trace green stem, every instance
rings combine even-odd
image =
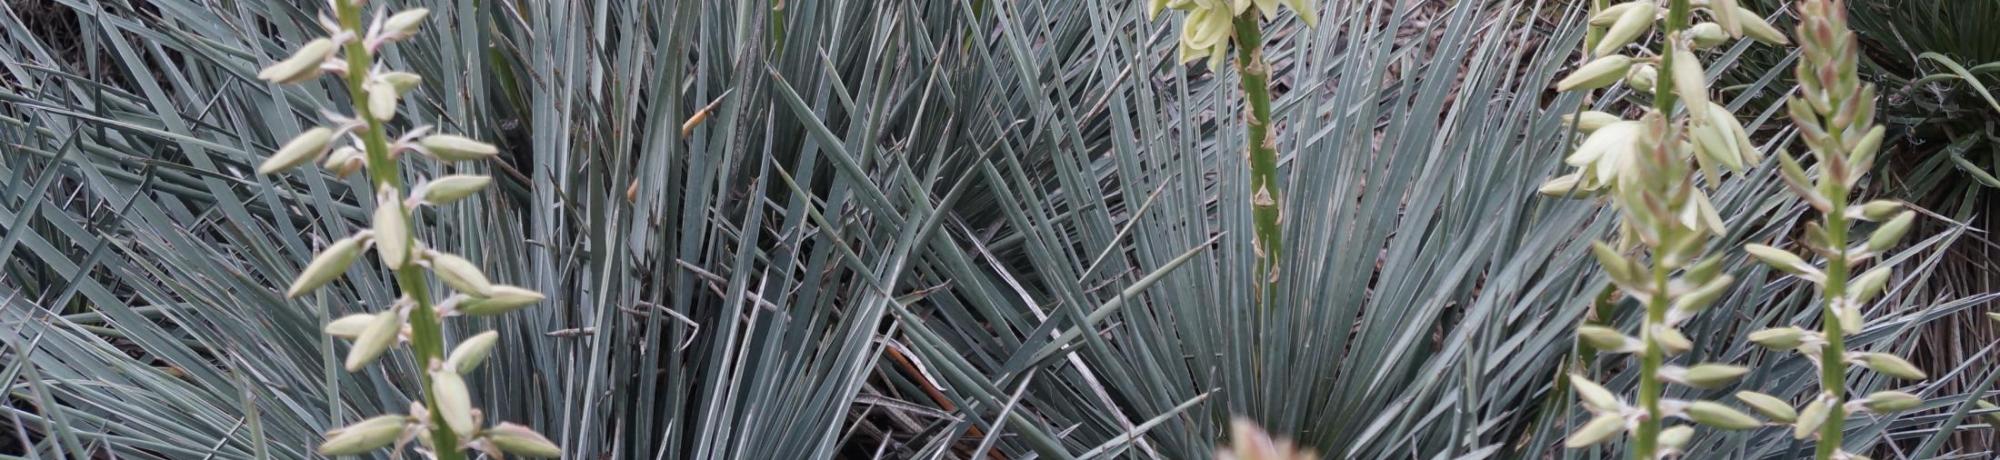
[[[1668,41],[1661,42],[1660,61],[1656,78],[1654,107],[1656,111],[1664,116],[1671,116],[1678,96],[1673,91],[1673,45],[1669,41],[1679,39],[1678,33],[1688,28],[1690,19],[1690,0],[1671,0],[1664,27]]]
[[[1665,362],[1665,351],[1654,335],[1657,329],[1666,327],[1666,315],[1670,307],[1670,276],[1671,268],[1662,263],[1656,249],[1652,267],[1654,292],[1646,306],[1646,318],[1642,324],[1641,337],[1645,347],[1643,354],[1638,399],[1642,409],[1647,413],[1634,434],[1633,459],[1648,460],[1659,458],[1659,441],[1664,413],[1659,406],[1664,392],[1664,382],[1660,380],[1659,373]],[[1671,117],[1677,99],[1673,89],[1672,72],[1664,70],[1673,68],[1673,41],[1679,38],[1678,33],[1689,26],[1690,0],[1672,0],[1663,28],[1667,40],[1662,42],[1659,68],[1663,69],[1656,78],[1655,97],[1655,112]],[[1673,241],[1676,224],[1663,222],[1660,226],[1660,241]]]
[[[1845,399],[1844,331],[1839,316],[1839,308],[1844,297],[1850,269],[1843,247],[1836,247],[1828,262],[1822,313],[1823,335],[1826,341],[1821,352],[1821,384],[1824,391],[1834,395],[1833,403],[1829,405],[1828,417],[1821,427],[1815,458],[1819,460],[1828,460],[1839,450],[1842,443],[1845,413],[1842,403]],[[1844,189],[1828,197],[1831,204],[1825,217],[1829,240],[1844,245],[1848,238],[1849,224],[1846,215],[1848,194]],[[1839,135],[1837,130],[1831,134]]]
[[[1273,288],[1278,275],[1278,262],[1281,252],[1280,212],[1280,194],[1277,177],[1276,140],[1270,129],[1271,117],[1271,98],[1269,92],[1269,66],[1262,53],[1263,42],[1259,12],[1253,9],[1234,18],[1235,40],[1240,48],[1235,60],[1246,102],[1245,124],[1247,133],[1245,155],[1250,167],[1251,204],[1256,227],[1256,246],[1260,275]]]
[[[395,271],[397,282],[403,293],[414,300],[416,305],[409,315],[411,330],[411,347],[421,368],[419,379],[425,405],[430,410],[430,423],[436,458],[440,460],[463,460],[456,434],[445,424],[434,397],[428,366],[445,359],[442,329],[435,315],[422,268],[414,264],[407,264]],[[348,69],[345,79],[355,115],[366,122],[366,130],[358,133],[363,140],[371,183],[378,189],[386,185],[403,191],[399,166],[391,155],[383,124],[370,114],[366,106],[368,98],[364,86],[374,59],[361,37],[365,35],[362,10],[352,2],[337,1],[337,13],[342,27],[356,34],[356,38],[347,42],[344,53]],[[398,198],[379,202],[376,206],[404,206],[402,200]],[[413,233],[410,241],[405,247],[416,249]],[[409,222],[410,210],[404,207],[405,221]]]
[[[1641,407],[1647,414],[1640,422],[1633,446],[1633,459],[1658,459],[1659,439],[1662,428],[1663,413],[1660,404],[1664,391],[1664,382],[1658,377],[1665,360],[1665,350],[1654,335],[1657,330],[1666,326],[1666,315],[1669,309],[1670,268],[1656,259],[1652,265],[1653,293],[1646,306],[1646,312],[1640,335],[1645,347],[1643,352],[1638,399]],[[1670,239],[1674,224],[1661,224],[1662,240]]]

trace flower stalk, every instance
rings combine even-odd
[[[1780,152],[1781,174],[1791,191],[1820,213],[1821,222],[1808,225],[1807,254],[1797,254],[1772,246],[1753,244],[1746,247],[1765,264],[1822,288],[1821,327],[1815,334],[1796,327],[1769,329],[1751,334],[1759,344],[1782,351],[1789,350],[1803,354],[1819,367],[1821,390],[1793,424],[1795,438],[1817,438],[1815,458],[1821,460],[1857,458],[1856,454],[1842,451],[1844,425],[1848,414],[1896,412],[1914,407],[1922,401],[1907,393],[1883,390],[1855,400],[1845,388],[1850,364],[1906,380],[1922,380],[1926,375],[1900,357],[1884,353],[1854,353],[1846,349],[1845,336],[1859,331],[1867,324],[1861,309],[1882,290],[1890,273],[1884,264],[1854,276],[1859,264],[1882,259],[1914,222],[1915,214],[1893,201],[1879,200],[1852,207],[1851,196],[1858,181],[1872,169],[1885,129],[1873,122],[1877,94],[1873,85],[1859,81],[1855,37],[1848,28],[1845,2],[1838,0],[1806,0],[1798,5],[1801,21],[1795,32],[1803,49],[1796,73],[1800,90],[1787,101],[1791,118],[1818,167],[1808,173],[1791,155]],[[1856,221],[1880,222],[1865,240],[1856,245],[1852,240]],[[1808,262],[1815,255],[1822,259],[1824,267]]]
[[[368,114],[368,94],[364,88],[374,59],[364,40],[349,40],[344,49],[347,70],[344,80],[356,113],[365,125],[358,134],[362,141],[370,182],[377,190],[387,187],[401,190],[403,184],[399,166],[391,157],[382,121]],[[421,267],[406,264],[394,270],[398,286],[415,304],[408,316],[410,329],[409,343],[418,363],[430,363],[444,357],[442,329],[437,322]],[[335,0],[334,4],[341,29],[358,35],[364,32],[362,7],[350,1]],[[432,415],[430,435],[436,445],[457,446],[457,435],[447,427],[439,411],[430,411]],[[431,373],[420,373],[418,381],[428,407],[438,407]],[[402,201],[391,199],[375,203],[380,207],[394,207],[408,223],[409,210],[404,208]],[[465,458],[457,449],[439,449],[436,453],[438,460],[457,460]],[[404,239],[413,239],[414,235],[404,232]],[[409,247],[411,242],[403,242],[403,247]]]
[[[1653,103],[1638,120],[1627,120],[1605,112],[1582,112],[1571,120],[1586,136],[1566,162],[1580,170],[1551,180],[1540,189],[1544,195],[1568,197],[1606,196],[1622,216],[1618,241],[1593,243],[1593,253],[1612,280],[1618,296],[1635,300],[1645,308],[1635,337],[1610,327],[1611,314],[1600,315],[1599,323],[1579,326],[1579,349],[1605,354],[1632,353],[1639,360],[1638,390],[1630,403],[1585,376],[1571,375],[1571,382],[1593,419],[1572,433],[1566,445],[1573,448],[1592,446],[1630,432],[1631,459],[1658,459],[1680,454],[1691,438],[1694,427],[1669,423],[1679,418],[1712,428],[1738,430],[1760,425],[1750,416],[1717,402],[1668,399],[1668,384],[1710,389],[1728,384],[1748,370],[1725,364],[1703,363],[1682,367],[1671,360],[1693,346],[1677,325],[1708,307],[1726,292],[1734,278],[1720,272],[1721,259],[1705,253],[1709,238],[1728,231],[1696,177],[1705,172],[1712,187],[1725,171],[1738,171],[1761,160],[1733,113],[1711,102],[1704,72],[1693,50],[1715,46],[1742,34],[1741,21],[1762,19],[1738,9],[1732,0],[1715,0],[1701,4],[1720,25],[1699,25],[1724,34],[1697,39],[1690,24],[1695,6],[1690,0],[1669,0],[1664,12],[1654,0],[1638,0],[1611,5],[1593,3],[1592,30],[1586,39],[1589,60],[1556,84],[1559,91],[1593,90],[1619,84],[1653,94]],[[1628,47],[1657,26],[1663,38],[1658,49],[1627,56]]]
[[[1257,273],[1253,276],[1265,285],[1259,302],[1268,303],[1279,275],[1282,240],[1282,205],[1277,167],[1277,142],[1272,130],[1271,97],[1269,89],[1271,67],[1264,54],[1263,22],[1278,14],[1282,7],[1291,9],[1308,25],[1316,25],[1318,18],[1316,8],[1311,0],[1149,0],[1148,15],[1153,18],[1166,9],[1188,12],[1180,34],[1179,53],[1182,63],[1205,59],[1211,68],[1221,65],[1232,45],[1238,48],[1233,64],[1238,73],[1244,104],[1242,118],[1246,133],[1243,155],[1249,167],[1250,206],[1255,229],[1254,252]]]
[[[258,77],[279,84],[300,84],[327,72],[340,75],[353,103],[353,119],[331,114],[335,127],[315,127],[289,143],[258,168],[260,174],[273,174],[313,161],[342,176],[365,168],[376,198],[372,227],[324,248],[287,291],[287,297],[298,297],[336,280],[365,248],[372,248],[385,267],[393,271],[402,297],[385,311],[347,316],[326,325],[327,334],[355,341],[345,363],[348,371],[358,371],[405,338],[415,359],[425,369],[419,376],[419,396],[407,415],[375,417],[329,433],[319,453],[330,456],[355,455],[390,446],[397,452],[418,440],[432,459],[457,460],[465,458],[464,450],[475,449],[497,458],[507,453],[524,456],[559,457],[561,448],[525,427],[504,423],[489,429],[479,426],[483,415],[474,407],[462,374],[473,370],[492,348],[498,336],[490,331],[467,339],[447,358],[443,319],[451,316],[505,313],[543,300],[542,294],[521,288],[490,284],[474,265],[459,257],[425,248],[413,230],[413,207],[448,203],[475,194],[491,182],[484,176],[455,175],[420,184],[413,190],[405,187],[398,161],[403,152],[414,152],[443,161],[477,161],[498,154],[494,146],[462,137],[442,134],[423,136],[430,128],[418,127],[391,141],[385,121],[395,118],[398,99],[421,83],[419,75],[379,70],[374,54],[378,47],[413,37],[429,11],[418,7],[386,16],[378,10],[372,23],[364,23],[363,0],[328,0],[334,18],[320,18],[329,36],[311,41],[292,56],[261,71]],[[460,292],[441,302],[434,302],[426,275],[427,270]],[[343,135],[362,145],[360,149],[335,141]],[[460,304],[486,306],[483,310],[458,310]]]
[[[1271,99],[1269,91],[1270,67],[1263,54],[1262,22],[1255,10],[1237,14],[1233,21],[1236,38],[1241,47],[1235,59],[1246,108],[1243,116],[1247,135],[1244,156],[1250,168],[1251,203],[1255,225],[1256,249],[1263,280],[1274,285],[1277,278],[1282,245],[1280,192],[1277,177],[1276,139],[1271,130]]]

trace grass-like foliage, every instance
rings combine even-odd
[[[1549,91],[1587,35],[1585,6],[1527,1],[1315,1],[1316,25],[1278,7],[1260,23],[1267,84],[1276,226],[1258,226],[1239,69],[1180,64],[1185,15],[1148,16],[1148,2],[1063,0],[369,1],[368,8],[429,9],[427,25],[374,57],[386,68],[421,75],[385,126],[393,134],[423,125],[497,145],[493,158],[453,164],[405,160],[408,178],[489,175],[491,184],[447,206],[417,208],[410,237],[547,299],[506,316],[451,319],[447,344],[491,329],[500,345],[462,379],[485,420],[514,422],[545,434],[569,458],[1201,458],[1231,443],[1232,420],[1240,416],[1294,447],[1334,458],[1543,458],[1581,421],[1563,374],[1584,361],[1608,390],[1632,393],[1637,370],[1578,356],[1573,331],[1609,284],[1586,243],[1613,234],[1617,216],[1589,202],[1538,197],[1540,182],[1563,171],[1577,111],[1623,108],[1619,87],[1594,100]],[[257,167],[298,134],[365,105],[336,77],[278,87],[255,77],[323,33],[316,1],[11,2],[0,11],[0,262],[0,424],[20,450],[38,458],[310,458],[332,429],[375,415],[408,412],[429,365],[391,352],[354,374],[342,369],[349,344],[321,333],[336,318],[392,307],[405,283],[380,263],[359,263],[303,301],[286,301],[284,289],[321,248],[374,225],[376,183],[331,167],[260,176]],[[1727,337],[1818,318],[1813,291],[1733,255],[1720,262],[1737,286],[1680,328],[1700,340],[1683,356],[1761,368],[1738,384],[1787,399],[1819,388],[1807,361]],[[1907,295],[1964,230],[1914,235],[1851,347],[1908,347],[1906,330],[1991,299]],[[1716,248],[1792,237],[1810,213],[1765,160],[1708,193],[1723,227]],[[1927,395],[1917,417],[1848,420],[1848,452],[1902,439],[1933,452],[1973,411],[1963,394]],[[1688,458],[1785,458],[1811,448],[1774,429],[1695,437]],[[1929,371],[1935,382],[1993,378],[1971,361]],[[1721,89],[1714,101],[1739,111],[1740,94],[1786,93],[1788,87]],[[1260,227],[1276,237],[1266,261],[1255,250]],[[1777,124],[1742,111],[1748,133]],[[1605,315],[1604,323],[1636,326],[1639,316]],[[1860,375],[1853,392],[1881,385]]]

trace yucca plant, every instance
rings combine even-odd
[[[1664,11],[1651,0],[1594,6],[1590,22],[1603,30],[1586,41],[1591,59],[1556,84],[1559,91],[1592,90],[1623,83],[1653,95],[1653,105],[1636,122],[1601,112],[1579,113],[1572,123],[1588,135],[1566,161],[1581,170],[1552,180],[1540,189],[1545,195],[1564,196],[1604,194],[1621,216],[1618,243],[1593,242],[1593,254],[1617,287],[1616,293],[1645,306],[1635,338],[1605,324],[1578,327],[1579,340],[1599,352],[1635,354],[1640,385],[1634,398],[1621,398],[1587,376],[1571,374],[1571,381],[1585,408],[1597,415],[1572,433],[1566,445],[1574,449],[1596,445],[1628,431],[1632,436],[1630,458],[1651,459],[1676,455],[1690,443],[1693,427],[1668,425],[1671,419],[1686,419],[1716,428],[1738,430],[1756,427],[1760,423],[1740,411],[1713,401],[1666,398],[1666,383],[1705,388],[1725,386],[1748,370],[1740,366],[1712,363],[1672,366],[1666,360],[1691,350],[1694,344],[1680,330],[1682,322],[1710,307],[1730,290],[1734,277],[1721,271],[1725,259],[1705,254],[1711,237],[1729,231],[1695,174],[1706,171],[1709,182],[1719,181],[1718,170],[1739,171],[1762,160],[1744,128],[1728,108],[1712,102],[1704,67],[1693,50],[1718,46],[1735,37],[1749,36],[1772,45],[1788,41],[1756,15],[1729,1],[1708,2],[1703,10],[1712,21],[1694,24],[1695,9],[1688,0],[1671,0]],[[1662,37],[1657,51],[1635,58],[1621,53],[1659,22]]]
[[[1570,331],[1606,283],[1581,243],[1613,233],[1610,215],[1590,203],[1543,200],[1533,194],[1569,149],[1562,121],[1584,98],[1543,94],[1586,31],[1580,8],[1540,19],[1535,2],[1315,2],[1317,27],[1286,13],[1263,20],[1285,269],[1274,283],[1258,279],[1240,75],[1226,60],[1215,68],[1177,66],[1182,14],[1149,19],[1145,2],[1028,1],[516,2],[370,2],[430,10],[433,23],[373,58],[423,79],[401,98],[391,132],[424,125],[497,144],[497,155],[475,163],[402,162],[408,178],[489,175],[490,185],[452,205],[419,207],[410,236],[548,298],[512,315],[453,319],[443,342],[462,343],[489,329],[502,345],[463,379],[487,418],[537,427],[570,458],[1054,458],[1213,455],[1239,415],[1331,458],[1540,458],[1559,445],[1573,405],[1554,376],[1570,358]],[[0,291],[0,376],[11,404],[0,408],[28,457],[311,458],[327,430],[420,401],[427,363],[389,352],[361,372],[343,373],[343,345],[320,329],[344,316],[387,309],[401,296],[395,273],[362,262],[297,305],[277,294],[322,245],[372,226],[376,184],[321,167],[257,176],[255,166],[325,112],[352,113],[361,99],[331,77],[280,88],[254,81],[256,70],[323,34],[311,11],[291,3],[149,0],[139,7],[64,1],[79,37],[49,37],[0,13],[0,176]],[[1710,194],[1734,241],[1782,234],[1803,211],[1774,175],[1747,174]],[[1709,313],[1683,323],[1698,338],[1785,322],[1808,299],[1779,281],[1726,294]],[[1690,456],[1782,457],[1789,446],[1732,434],[1691,440]],[[1922,435],[1938,427],[1853,420],[1849,442]],[[1884,325],[1913,325],[1984,300],[1918,303]],[[1738,363],[1765,357],[1702,345],[1687,353]],[[1925,277],[1928,254],[1892,279],[1892,287]],[[1762,391],[1791,398],[1792,382],[1754,381]],[[1622,391],[1636,380],[1606,371],[1602,384]],[[1725,271],[1750,280],[1757,272],[1732,260]],[[1929,405],[1962,402],[1960,395],[1926,396]],[[1915,241],[1920,252],[1958,234]]]

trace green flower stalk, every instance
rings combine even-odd
[[[1803,54],[1796,71],[1800,91],[1787,102],[1792,120],[1818,167],[1808,172],[1790,155],[1779,153],[1782,176],[1790,189],[1820,213],[1821,222],[1808,225],[1805,256],[1772,246],[1753,244],[1745,248],[1768,266],[1819,286],[1822,290],[1821,331],[1811,332],[1794,326],[1753,332],[1750,338],[1765,347],[1799,352],[1819,366],[1821,390],[1793,422],[1796,438],[1818,438],[1815,457],[1820,460],[1858,458],[1840,449],[1846,416],[1856,413],[1890,413],[1912,408],[1922,401],[1907,393],[1883,390],[1854,400],[1846,388],[1848,366],[1854,365],[1904,380],[1922,380],[1926,374],[1900,357],[1885,353],[1849,352],[1844,339],[1867,325],[1861,309],[1884,289],[1891,269],[1884,263],[1857,275],[1853,272],[1870,260],[1886,260],[1883,253],[1893,248],[1914,221],[1915,213],[1890,200],[1851,205],[1851,196],[1858,181],[1873,168],[1885,130],[1873,122],[1877,102],[1875,87],[1858,79],[1858,45],[1847,25],[1845,3],[1839,0],[1807,0],[1799,4],[1801,23],[1796,30]],[[1855,241],[1855,221],[1878,221],[1870,236]],[[1749,398],[1772,399],[1755,393]]]
[[[1670,363],[1671,358],[1692,348],[1692,342],[1676,327],[1725,295],[1734,278],[1720,272],[1722,259],[1705,253],[1709,238],[1727,232],[1719,215],[1696,179],[1704,174],[1713,185],[1724,171],[1737,171],[1762,160],[1734,113],[1710,100],[1705,73],[1695,51],[1747,36],[1782,44],[1784,39],[1745,33],[1763,20],[1728,0],[1710,0],[1700,5],[1712,22],[1692,25],[1696,6],[1688,0],[1670,0],[1663,10],[1654,0],[1640,0],[1609,5],[1594,4],[1586,62],[1556,84],[1559,91],[1593,90],[1620,84],[1653,95],[1653,104],[1636,121],[1601,112],[1585,112],[1571,119],[1578,131],[1587,134],[1566,162],[1578,170],[1550,180],[1539,189],[1545,195],[1565,197],[1606,196],[1623,217],[1617,242],[1594,242],[1592,251],[1621,294],[1646,308],[1635,335],[1600,324],[1579,326],[1579,342],[1596,353],[1631,353],[1639,358],[1639,390],[1633,398],[1622,398],[1586,376],[1570,375],[1570,383],[1593,418],[1573,431],[1565,445],[1572,448],[1589,447],[1630,432],[1632,459],[1658,459],[1678,454],[1693,436],[1693,426],[1669,424],[1677,418],[1713,428],[1736,430],[1762,425],[1745,413],[1715,402],[1667,399],[1667,384],[1707,389],[1725,386],[1748,371],[1743,367],[1706,363],[1683,366]],[[1656,28],[1661,32],[1660,49],[1627,54],[1632,44]]]
[[[1271,128],[1270,64],[1264,58],[1262,25],[1264,19],[1275,16],[1280,10],[1280,0],[1150,0],[1148,17],[1156,17],[1162,11],[1169,8],[1188,12],[1179,41],[1179,56],[1183,63],[1207,58],[1211,68],[1223,62],[1232,43],[1242,48],[1234,61],[1245,102],[1244,121],[1247,135],[1244,156],[1250,167],[1251,208],[1255,225],[1255,248],[1262,279],[1269,283],[1277,280],[1281,238],[1282,210],[1277,169],[1276,140]],[[1292,8],[1308,25],[1317,25],[1317,12],[1312,0],[1282,0],[1283,5]]]
[[[319,453],[330,456],[359,455],[388,446],[399,452],[417,440],[434,459],[462,460],[468,448],[498,459],[507,454],[534,457],[559,457],[561,448],[527,427],[506,423],[484,428],[463,376],[485,360],[499,337],[490,331],[466,338],[447,356],[442,320],[458,315],[491,315],[513,311],[543,300],[542,294],[522,288],[491,283],[473,262],[425,247],[413,230],[412,212],[416,207],[442,205],[474,195],[491,183],[490,177],[454,174],[406,188],[397,161],[409,151],[446,162],[483,160],[499,153],[493,145],[457,135],[426,134],[430,128],[418,127],[392,140],[384,123],[395,118],[400,99],[422,82],[417,74],[382,70],[372,54],[382,46],[415,36],[429,11],[419,8],[389,14],[379,9],[364,28],[363,0],[328,0],[335,17],[320,20],[328,35],[308,42],[287,58],[260,71],[259,78],[278,84],[300,84],[329,73],[341,76],[353,104],[353,116],[329,115],[331,126],[312,127],[285,144],[257,169],[260,174],[273,174],[315,161],[341,177],[365,169],[376,197],[370,228],[329,244],[305,267],[285,292],[288,299],[305,295],[338,279],[365,251],[372,249],[385,267],[394,271],[402,296],[384,311],[344,316],[325,325],[327,335],[353,341],[343,367],[357,372],[406,339],[416,360],[426,368],[419,379],[421,396],[405,415],[379,415],[327,433]],[[428,290],[427,271],[459,293],[434,303]]]

